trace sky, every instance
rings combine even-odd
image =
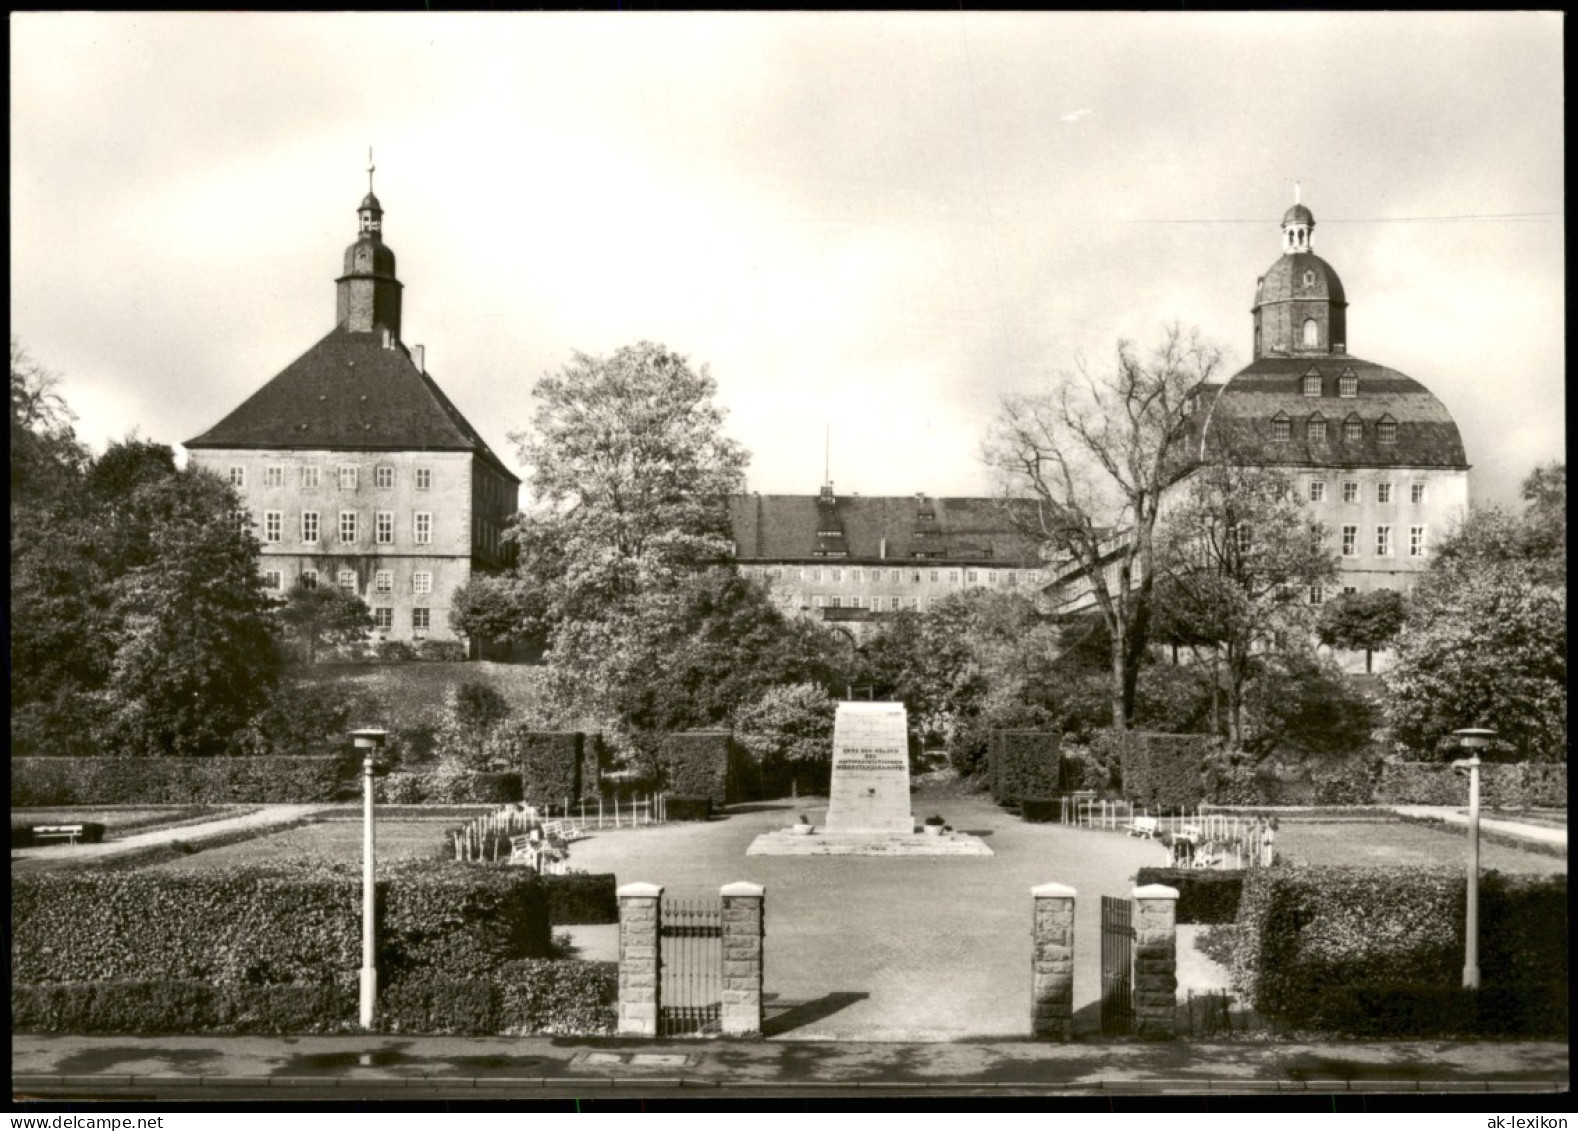
[[[1249,361],[1254,282],[1280,255],[1279,221],[1298,190],[1317,220],[1312,245],[1345,282],[1350,352],[1422,380],[1460,423],[1476,501],[1508,503],[1535,464],[1565,457],[1563,78],[1561,14],[948,14],[11,14],[11,333],[55,373],[90,447],[132,434],[174,445],[205,432],[333,327],[335,286],[373,150],[385,232],[404,283],[404,341],[426,346],[427,368],[508,466],[526,476],[509,434],[530,426],[533,382],[571,360],[649,338],[674,348],[714,376],[730,434],[753,453],[747,488],[772,495],[815,493],[827,466],[840,494],[984,495],[995,489],[979,450],[1004,394],[1052,390],[1081,361],[1102,372],[1120,339],[1150,344],[1174,321],[1224,345],[1232,372]]]

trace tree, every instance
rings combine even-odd
[[[820,785],[825,782],[831,759],[836,704],[825,688],[812,683],[799,683],[768,688],[757,700],[736,708],[731,717],[731,727],[737,740],[759,765],[771,774],[789,773],[795,788],[801,783]]]
[[[1367,672],[1372,671],[1372,652],[1388,647],[1402,628],[1406,616],[1405,602],[1401,593],[1393,590],[1376,590],[1369,593],[1344,594],[1324,605],[1319,616],[1318,631],[1321,643],[1334,648],[1365,651]]]
[[[365,642],[374,627],[373,617],[365,602],[356,594],[340,588],[303,584],[299,579],[289,592],[285,601],[275,611],[275,617],[287,637],[295,642],[305,663],[313,665],[321,648],[353,647]]]
[[[14,536],[18,528],[17,507],[37,506],[68,496],[89,461],[87,450],[77,441],[72,425],[74,416],[59,392],[59,376],[34,362],[14,336],[10,342],[11,417],[10,422],[10,486]]]
[[[467,582],[454,590],[448,619],[451,629],[477,643],[495,642],[532,641],[540,647],[546,644],[545,630],[549,620],[549,610],[542,602],[545,592],[542,588],[529,586],[515,575],[478,574],[471,575]]]
[[[1195,461],[1191,413],[1197,392],[1221,368],[1222,350],[1174,324],[1147,360],[1127,340],[1118,342],[1113,372],[1097,379],[1081,363],[1056,394],[1006,397],[984,454],[998,474],[1006,506],[1024,532],[1044,545],[1053,559],[1068,562],[1090,586],[1111,638],[1110,689],[1113,726],[1123,730],[1133,720],[1138,674],[1145,656],[1155,575],[1154,533],[1163,493],[1190,471]]]
[[[1195,652],[1206,645],[1214,675],[1220,667],[1227,696],[1227,738],[1237,744],[1244,736],[1244,691],[1261,666],[1259,653],[1276,640],[1308,628],[1313,610],[1308,595],[1329,585],[1336,577],[1338,556],[1325,544],[1325,532],[1306,514],[1292,476],[1281,468],[1241,464],[1225,448],[1198,469],[1169,505],[1157,539],[1159,625],[1176,638],[1184,637]]]

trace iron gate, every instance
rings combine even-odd
[[[722,995],[722,900],[714,899],[677,900],[664,897],[660,909],[660,943],[661,951],[659,1036],[700,1035],[720,1032]]]
[[[1132,901],[1125,898],[1101,896],[1101,982],[1100,1027],[1103,1036],[1131,1035],[1133,1027],[1132,981],[1134,937]]]

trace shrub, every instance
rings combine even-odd
[[[711,797],[702,797],[670,795],[664,798],[663,806],[666,819],[674,821],[705,821],[711,819],[713,802]]]
[[[460,662],[467,660],[466,646],[458,641],[444,641],[428,639],[416,643],[414,650],[416,659],[423,662],[441,662],[445,663]]]
[[[415,661],[417,657],[417,652],[408,642],[396,640],[386,640],[378,643],[375,647],[374,652],[379,661],[385,663],[403,663]]]
[[[1054,798],[1022,798],[1020,802],[1020,813],[1023,820],[1033,823],[1057,822],[1061,816],[1061,799]]]
[[[1056,793],[1062,782],[1061,760],[1059,752],[1060,736],[1056,733],[1040,731],[996,731],[991,736],[988,755],[993,797],[999,804],[1016,802],[1025,797],[1046,797]]]
[[[1207,762],[1218,742],[1206,735],[1173,735],[1131,730],[1121,737],[1113,736],[1120,749],[1124,795],[1134,803],[1159,808],[1193,808],[1204,799],[1203,777]]]
[[[382,777],[375,778],[375,799],[381,804],[419,804],[425,800],[427,796],[425,783],[422,777],[416,773],[396,771]]]
[[[585,778],[596,776],[585,772],[586,741],[584,734],[573,732],[541,732],[519,723],[497,727],[485,745],[491,764],[518,767],[524,801],[538,805],[582,797]]]
[[[494,977],[501,990],[500,1013],[502,1035],[560,1034],[569,1035],[612,1034],[617,1026],[618,963],[602,962],[523,960],[501,966]]]
[[[1243,872],[1155,867],[1142,867],[1137,872],[1136,885],[1162,884],[1180,891],[1176,911],[1177,923],[1229,924],[1234,922],[1238,914],[1243,884]]]
[[[571,873],[563,875],[542,876],[541,881],[550,923],[554,925],[618,923],[617,881],[613,873]]]
[[[1105,743],[1099,750],[1096,743],[1086,744],[1069,741],[1066,737],[1061,746],[1062,789],[1069,792],[1089,790],[1101,793],[1114,787],[1113,772],[1115,763],[1108,761]]]
[[[1481,766],[1481,803],[1492,808],[1565,808],[1567,796],[1567,767],[1563,764],[1528,763],[1492,764]],[[1456,774],[1448,763],[1383,763],[1374,800],[1389,804],[1443,805],[1460,806],[1466,804],[1467,788],[1465,779]]]
[[[693,731],[642,736],[642,743],[649,748],[665,789],[674,794],[710,797],[715,805],[727,805],[731,798],[737,747],[728,731]]]
[[[13,807],[66,806],[88,804],[203,804],[335,802],[353,794],[359,766],[352,755],[344,754],[333,757],[148,757],[24,758],[11,760],[11,800]]]

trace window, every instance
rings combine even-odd
[[[1302,343],[1305,348],[1313,348],[1319,346],[1319,331],[1318,324],[1315,319],[1305,319],[1302,328]]]
[[[1343,373],[1339,379],[1339,396],[1343,398],[1356,398],[1358,391],[1358,377],[1351,373]]]
[[[930,570],[930,582],[936,583],[940,581],[940,570]]]
[[[357,514],[353,511],[341,511],[339,517],[339,542],[344,543],[354,543],[357,539]]]
[[[375,542],[379,544],[394,544],[394,512],[384,512],[380,511],[375,514]]]
[[[842,582],[843,578],[843,573],[842,569],[830,569],[830,579],[834,582]]]
[[[920,599],[917,597],[908,598],[908,607],[912,610],[919,610],[920,606]]]
[[[306,489],[317,489],[320,485],[320,469],[316,467],[303,467],[301,473],[301,486]]]
[[[309,589],[316,589],[318,585],[318,571],[311,569],[303,569],[299,576],[299,582],[302,588]]]
[[[1251,548],[1251,530],[1246,524],[1239,524],[1233,528],[1234,542],[1239,553],[1247,553]]]
[[[862,570],[857,567],[851,569],[851,581],[855,582],[859,582],[863,580]]]
[[[250,525],[251,521],[249,512],[244,508],[230,511],[230,518],[236,530],[240,532],[246,532]]]
[[[425,632],[431,628],[431,609],[423,607],[412,608],[412,625],[414,631]]]
[[[1376,556],[1390,557],[1392,553],[1392,528],[1388,525],[1381,525],[1376,528]]]
[[[237,465],[231,465],[228,470],[228,481],[231,486],[238,488],[245,488],[245,467]]]
[[[973,570],[968,570],[966,573],[966,583],[973,584],[977,583],[978,577],[977,571]]]
[[[857,595],[851,597],[850,606],[852,608],[858,609],[863,607],[863,598]]]
[[[432,573],[428,571],[418,571],[413,573],[413,592],[417,594],[429,594],[432,590]]]
[[[275,510],[266,510],[264,514],[264,534],[263,541],[267,543],[277,543],[282,541],[282,531],[283,515],[281,511]]]
[[[414,512],[414,543],[419,544],[430,544],[432,539],[432,517],[431,512]]]
[[[1353,586],[1343,586],[1342,591],[1343,595],[1352,595],[1358,592],[1357,587]]]
[[[1345,481],[1342,485],[1342,492],[1343,502],[1347,504],[1354,504],[1359,502],[1360,491],[1358,482],[1354,481]]]
[[[819,568],[813,568],[811,571],[811,580],[814,582],[820,582],[822,579],[822,570]]]
[[[387,489],[394,487],[394,467],[385,465],[380,465],[375,470],[375,478],[376,488]]]
[[[356,572],[351,569],[343,569],[338,572],[338,584],[341,589],[354,593],[357,591],[357,579]]]
[[[315,511],[303,511],[301,518],[301,540],[305,543],[317,543],[320,537],[319,528],[319,513]]]
[[[842,608],[842,599],[839,595],[834,595],[829,598],[829,608]]]
[[[373,611],[375,629],[381,631],[391,630],[393,626],[393,611],[392,607],[375,607]]]
[[[1425,484],[1421,483],[1415,483],[1410,485],[1410,502],[1414,505],[1421,505],[1425,500]]]
[[[1397,439],[1397,426],[1394,420],[1384,419],[1378,423],[1377,439],[1381,444],[1395,444]]]
[[[1308,440],[1313,443],[1325,443],[1327,439],[1327,423],[1325,419],[1320,417],[1310,418],[1307,429]]]
[[[1291,439],[1291,421],[1285,416],[1280,414],[1271,421],[1272,430],[1272,440],[1276,442],[1285,442]]]
[[[949,571],[949,584],[959,584],[960,580],[960,571],[956,569]]]
[[[1323,604],[1325,595],[1323,586],[1311,586],[1308,592],[1308,603],[1311,605],[1319,605]]]
[[[1324,502],[1326,495],[1326,483],[1322,480],[1310,480],[1308,487],[1309,502]]]
[[[1351,417],[1344,421],[1343,430],[1343,437],[1345,442],[1361,442],[1363,438],[1363,423],[1358,417]]]
[[[358,469],[354,466],[341,466],[338,470],[339,487],[343,490],[356,490],[358,483]]]
[[[804,582],[806,571],[802,568],[797,568],[795,571],[795,579]]]
[[[1409,557],[1424,557],[1426,553],[1425,526],[1411,526],[1409,534]]]
[[[392,571],[388,570],[380,570],[375,572],[374,590],[378,593],[391,593],[393,588],[392,583]]]
[[[1377,484],[1377,503],[1386,504],[1392,502],[1392,484],[1389,482],[1381,482]]]
[[[1322,384],[1320,374],[1316,371],[1312,371],[1304,376],[1302,384],[1303,395],[1307,397],[1320,397],[1322,390]],[[1308,329],[1314,322],[1306,322],[1306,338],[1308,338]]]
[[[265,486],[271,488],[284,487],[284,467],[272,465],[265,468]]]
[[[429,490],[431,486],[431,470],[427,468],[417,468],[415,471],[415,489],[420,490]]]
[[[1358,557],[1357,543],[1358,525],[1344,525],[1341,530],[1341,552],[1343,557]]]
[[[283,586],[282,571],[273,570],[263,572],[264,589],[278,592]]]

